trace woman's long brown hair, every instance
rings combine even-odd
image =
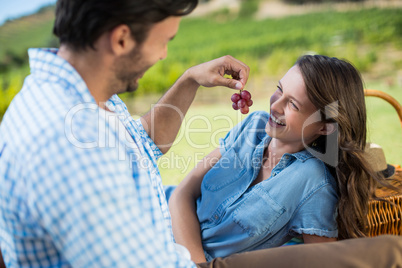
[[[321,113],[323,120],[337,125],[337,129],[333,134],[338,146],[326,146],[338,151],[328,152],[338,156],[337,163],[334,167],[326,163],[329,168],[333,170],[337,181],[338,193],[338,212],[337,216],[338,230],[338,239],[361,237],[366,236],[367,232],[366,228],[367,224],[368,204],[369,199],[375,195],[375,187],[377,182],[381,183],[381,178],[378,173],[373,171],[363,157],[363,152],[366,145],[366,110],[363,83],[359,72],[349,63],[343,60],[319,55],[304,55],[296,63],[302,74],[309,99]],[[329,136],[322,136],[325,142],[331,140]],[[332,103],[336,103],[336,110],[331,110]]]

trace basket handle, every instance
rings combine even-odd
[[[391,104],[396,110],[398,114],[401,126],[402,128],[402,105],[394,98],[388,94],[384,92],[377,90],[369,89],[365,89],[364,92],[365,96],[372,96],[381,98],[385,100]]]

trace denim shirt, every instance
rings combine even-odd
[[[252,114],[230,131],[225,138],[220,140],[222,158],[205,176],[201,186],[201,195],[197,201],[197,213],[200,223],[204,251],[208,260],[217,257],[226,256],[234,253],[278,246],[282,245],[293,237],[305,234],[329,237],[337,237],[336,210],[337,201],[336,182],[323,162],[319,160],[305,150],[292,154],[284,154],[279,162],[273,169],[269,178],[251,187],[249,186],[257,176],[261,167],[264,150],[269,143],[271,139],[265,132],[265,127],[269,117],[268,113],[261,111]]]

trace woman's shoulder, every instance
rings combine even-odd
[[[288,196],[291,195],[295,197],[294,201],[299,202],[297,208],[307,200],[320,200],[319,202],[336,202],[337,198],[337,190],[336,181],[326,164],[320,160],[314,157],[309,157],[302,161],[298,159],[293,161],[284,171],[283,177],[287,178],[282,184],[282,188],[285,183],[289,187],[285,190],[289,192]],[[323,197],[325,197],[325,201],[324,201]]]
[[[269,114],[267,112],[263,111],[257,111],[252,113],[238,125],[238,129],[234,128],[234,133],[235,131],[236,135],[243,136],[247,137],[248,139],[253,138],[260,140],[264,138],[267,135],[265,129],[269,118]]]
[[[226,137],[220,140],[220,145],[223,150],[222,153],[230,148],[238,148],[235,150],[239,150],[245,147],[254,148],[262,142],[265,139],[267,135],[265,131],[265,128],[269,118],[269,114],[264,111],[257,111],[252,113],[239,123],[227,133]]]
[[[268,122],[269,118],[270,115],[267,112],[263,111],[256,111],[252,113],[246,118],[242,121],[243,128],[247,128],[248,129],[252,128],[257,129],[265,129],[266,123]]]
[[[299,174],[307,179],[311,181],[312,179],[317,183],[325,183],[334,184],[335,182],[333,175],[330,170],[331,168],[326,165],[323,161],[317,158],[310,153],[306,149],[300,152],[293,155],[298,159],[294,163],[296,168],[300,171]]]
[[[251,113],[247,118],[248,119],[252,121],[257,120],[268,121],[269,117],[270,116],[268,112],[260,110],[261,111],[256,111]]]

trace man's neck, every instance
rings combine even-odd
[[[107,88],[108,82],[109,73],[107,69],[108,64],[104,63],[104,57],[98,52],[90,48],[77,52],[70,49],[67,46],[61,45],[57,55],[61,57],[70,63],[79,74],[82,78],[86,84],[91,94],[94,98],[96,102],[101,108],[105,109],[104,103],[114,94],[109,92]]]

